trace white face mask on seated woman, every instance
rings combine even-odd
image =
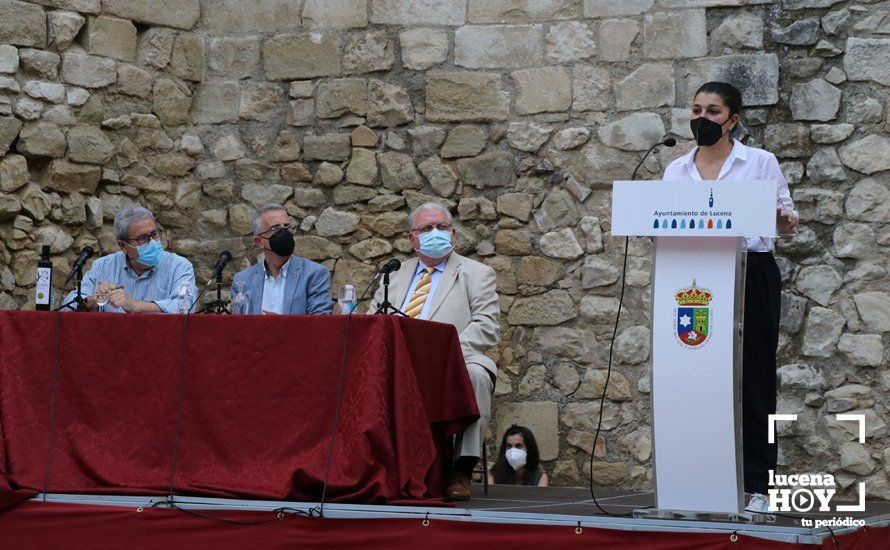
[[[527,452],[523,449],[513,447],[515,448],[506,449],[505,454],[506,460],[515,471],[525,466],[527,457]]]

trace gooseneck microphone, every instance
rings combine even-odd
[[[64,285],[67,285],[71,280],[83,267],[87,260],[93,256],[94,252],[93,248],[87,244],[82,250],[78,256],[65,280]]]
[[[673,147],[677,144],[676,138],[669,137],[660,142],[656,143],[649,148],[645,154],[641,159],[635,168],[630,179],[635,181],[638,171],[644,162],[656,147],[660,146]]]

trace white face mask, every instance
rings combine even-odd
[[[505,451],[506,460],[515,471],[525,466],[527,454],[524,449],[515,448],[511,448]]]

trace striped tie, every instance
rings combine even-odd
[[[429,294],[431,282],[431,275],[435,268],[433,267],[427,267],[417,285],[416,289],[412,295],[405,312],[410,318],[417,318],[422,312],[424,304]]]

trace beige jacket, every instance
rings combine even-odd
[[[453,252],[448,259],[434,296],[428,320],[455,325],[458,334],[465,362],[478,364],[491,372],[494,377],[497,373],[497,365],[484,353],[499,342],[499,320],[500,312],[496,287],[496,272],[490,267]],[[411,286],[419,260],[415,258],[404,262],[400,270],[390,276],[389,300],[393,305],[400,308],[408,294],[414,290]],[[383,300],[382,279],[368,311],[372,314]]]

